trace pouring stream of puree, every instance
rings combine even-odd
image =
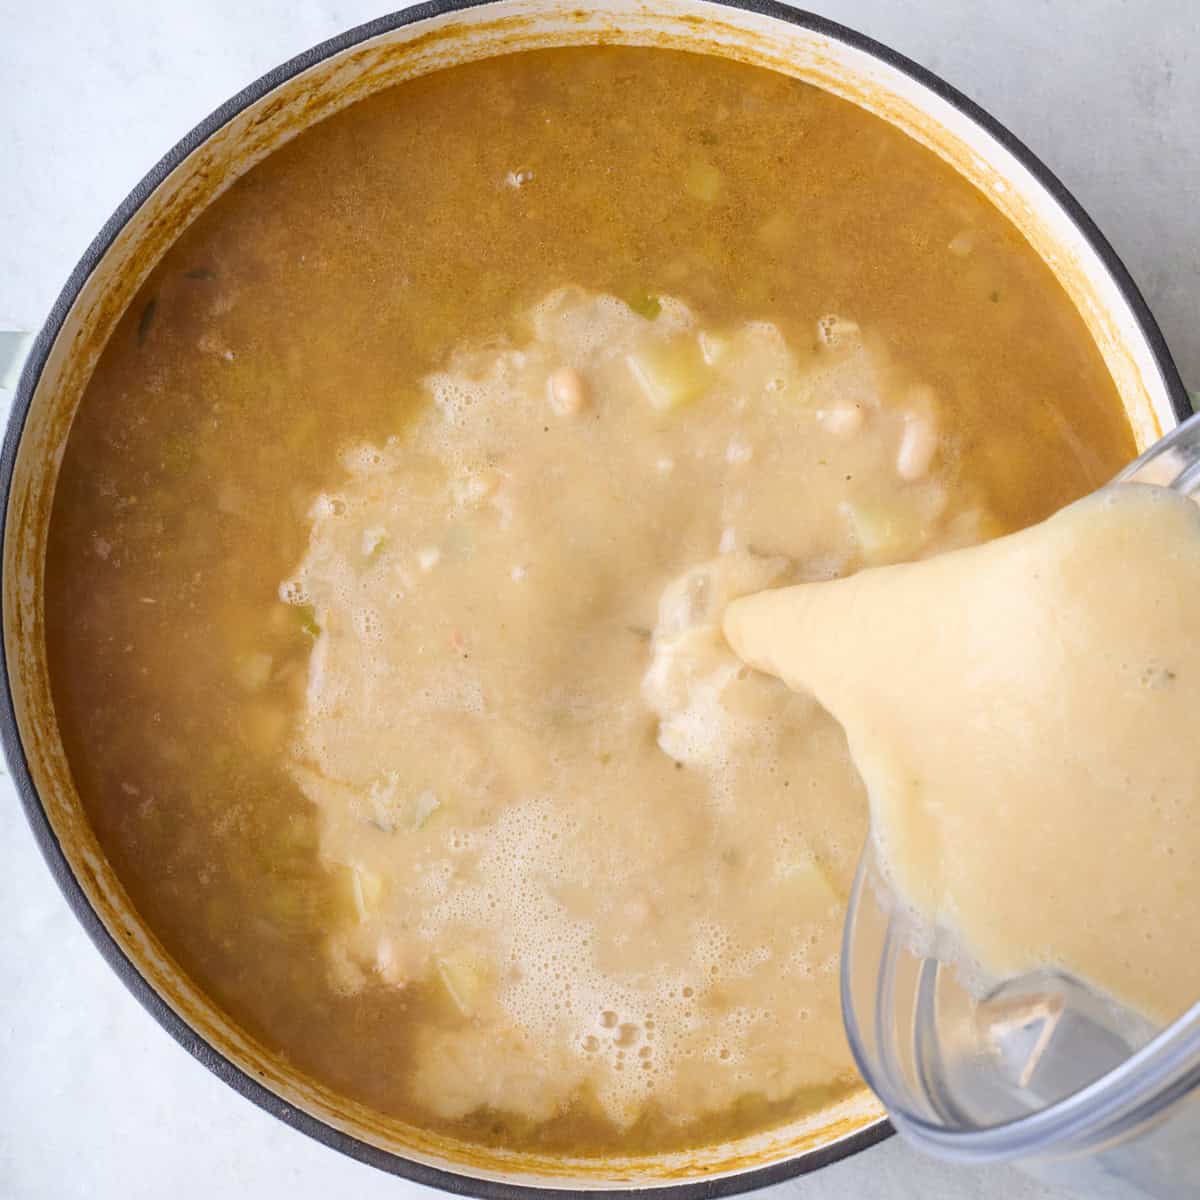
[[[815,697],[845,728],[851,752],[869,791],[872,833],[890,884],[919,917],[944,929],[986,976],[1009,977],[1043,966],[1058,966],[1157,1021],[1175,1018],[1200,996],[1200,958],[1188,952],[1200,922],[1200,761],[1195,730],[1200,704],[1200,510],[1190,499],[1162,488],[1137,485],[1106,489],[1019,533],[922,561],[865,570],[851,577],[758,593],[731,603],[724,617],[725,636],[744,661]]]

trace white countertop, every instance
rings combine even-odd
[[[358,1200],[414,1194],[423,1189],[344,1159],[257,1110],[198,1065],[160,1029],[109,971],[69,912],[41,860],[6,776],[0,789],[0,1200],[212,1200],[305,1200],[353,1194]],[[1069,5],[1049,0],[816,0],[809,6],[906,52],[978,100],[1031,146],[1071,188],[1116,247],[1145,293],[1190,387],[1200,386],[1200,10],[1191,0],[1095,0]],[[36,329],[81,251],[134,182],[192,125],[258,74],[329,35],[386,11],[387,0],[213,0],[149,4],[135,0],[0,0],[0,329]],[[843,1163],[778,1187],[806,1200],[1047,1200],[1053,1195],[1010,1170],[972,1173],[923,1161],[895,1139]]]

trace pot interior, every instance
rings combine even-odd
[[[770,68],[822,87],[880,116],[938,154],[990,197],[1051,267],[1080,312],[1116,383],[1140,448],[1175,423],[1171,390],[1134,308],[1095,247],[1020,158],[955,105],[895,64],[820,24],[790,23],[768,13],[686,0],[614,0],[587,12],[532,0],[502,0],[401,24],[386,20],[291,63],[238,97],[200,128],[136,191],[94,245],[51,324],[61,320],[37,373],[13,469],[6,528],[4,572],[5,648],[21,747],[52,836],[74,881],[118,951],[195,1036],[288,1106],[367,1145],[421,1164],[483,1180],[556,1187],[642,1187],[741,1174],[787,1159],[806,1158],[812,1166],[863,1144],[863,1133],[880,1132],[881,1110],[865,1090],[802,1122],[727,1144],[653,1157],[570,1159],[467,1145],[387,1120],[295,1074],[235,1026],[178,969],[133,908],[90,830],[65,761],[50,695],[42,607],[43,566],[57,469],[77,406],[104,345],[144,279],[184,228],[239,176],[296,134],[340,109],[389,85],[458,63],[525,49],[606,42],[688,49]]]

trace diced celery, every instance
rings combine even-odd
[[[263,915],[284,933],[297,934],[316,928],[327,915],[324,908],[328,903],[328,894],[315,880],[289,877],[269,881],[264,888],[259,901]]]
[[[698,160],[691,163],[685,174],[684,185],[688,194],[705,204],[711,204],[715,202],[720,192],[722,180],[720,171],[712,163],[702,160]]]
[[[299,627],[306,633],[315,638],[320,637],[321,629],[317,622],[313,605],[299,605],[294,610]]]
[[[648,320],[654,320],[660,314],[662,306],[658,297],[643,290],[639,290],[630,296],[627,301],[630,308],[639,315]]]
[[[847,521],[865,560],[873,565],[897,562],[913,556],[919,552],[927,538],[927,532],[919,513],[907,506],[867,501],[845,501],[839,508]]]
[[[239,657],[234,664],[234,676],[239,685],[248,692],[255,692],[264,687],[270,679],[273,663],[272,655],[258,652]]]
[[[709,381],[709,372],[696,339],[688,334],[667,341],[651,343],[627,355],[627,362],[635,379],[646,398],[654,408],[663,411],[675,409],[697,398],[705,389]]]
[[[435,960],[439,977],[449,997],[462,1016],[469,1018],[476,1010],[484,988],[484,978],[476,963],[464,954],[454,955],[440,955]]]

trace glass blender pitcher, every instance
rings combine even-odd
[[[938,936],[891,899],[869,839],[851,895],[844,933],[841,972],[843,1014],[849,1042],[861,1073],[887,1108],[897,1131],[917,1148],[941,1159],[976,1165],[1006,1161],[1091,1199],[1200,1197],[1200,1001],[1167,1027],[1157,1027],[1066,974],[1048,969],[1005,980],[983,993],[968,988],[946,954],[939,958]],[[1190,419],[1134,462],[1110,486],[1152,482],[1200,499],[1200,418]],[[1180,955],[1200,953],[1200,930],[1196,945],[1179,946]]]

